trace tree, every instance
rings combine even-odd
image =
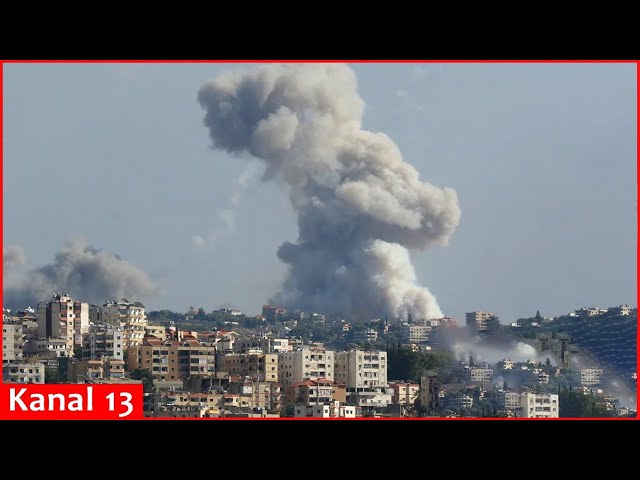
[[[155,389],[153,381],[153,375],[149,370],[137,368],[130,373],[130,378],[140,380],[142,380],[143,387],[144,393],[153,393],[154,389]]]
[[[536,322],[540,323],[539,322],[543,319],[542,318],[540,314],[539,310],[537,310],[536,313],[535,318]]]
[[[409,313],[408,316],[408,323],[411,324],[413,323],[413,321],[411,313]]]

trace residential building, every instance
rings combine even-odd
[[[21,361],[24,357],[23,351],[24,339],[23,326],[21,321],[7,320],[2,321],[2,362],[8,362]]]
[[[99,380],[104,380],[121,379],[125,377],[124,361],[121,359],[116,359],[112,357],[103,356],[83,359],[75,358],[71,360],[67,374],[67,380],[76,383],[91,382]]]
[[[354,341],[364,343],[371,343],[377,341],[378,336],[378,332],[374,329],[370,328],[366,328],[366,329],[353,333],[353,337]]]
[[[282,307],[270,305],[263,305],[262,310],[262,314],[268,322],[269,321],[274,322],[283,320],[286,313],[286,309]]]
[[[319,405],[296,405],[294,408],[294,418],[352,418],[361,417],[361,411],[355,406],[342,404],[336,401],[329,404]]]
[[[441,397],[441,393],[440,389],[441,385],[436,370],[425,370],[421,376],[420,387],[420,403],[423,412],[431,412],[438,411],[441,406],[440,401]]]
[[[604,373],[602,369],[592,368],[589,368],[580,370],[581,385],[585,386],[589,386],[598,385],[601,383],[601,378]]]
[[[218,356],[218,363],[217,370],[248,377],[255,381],[262,382],[278,382],[278,353],[265,353],[260,349],[254,350],[247,350],[246,353],[232,354],[227,354]]]
[[[16,361],[9,364],[3,365],[2,370],[3,383],[30,383],[45,384],[45,365],[39,362],[30,362]]]
[[[469,378],[471,382],[477,383],[488,384],[491,382],[493,375],[493,370],[488,368],[470,368],[468,371]]]
[[[505,409],[510,409],[512,410],[521,408],[521,393],[509,391],[505,391],[503,394],[503,404]]]
[[[393,393],[392,400],[392,404],[410,405],[414,405],[420,394],[420,385],[416,383],[392,382],[388,384]]]
[[[307,380],[285,387],[285,405],[318,405],[327,404],[336,400],[333,395],[335,391],[334,386],[335,382],[328,379],[321,378],[313,380]]]
[[[76,346],[80,347],[82,343],[82,335],[88,331],[89,327],[89,306],[86,302],[74,301],[70,294],[64,294],[57,291],[53,296],[51,301],[39,303],[37,308],[38,324],[38,337],[49,338],[60,338],[64,339],[66,344],[67,356],[73,356],[73,350]]]
[[[369,387],[387,386],[387,352],[374,350],[370,351],[361,349],[355,349],[350,351],[338,352],[335,353],[334,377],[336,381],[345,383],[348,389],[364,388]]]
[[[106,324],[100,324],[96,325],[91,325],[89,332],[83,336],[82,349],[82,359],[97,359],[102,357],[106,357],[120,360],[124,360],[124,332],[118,327]]]
[[[322,378],[330,380],[334,380],[334,356],[335,352],[319,346],[306,346],[297,350],[279,354],[278,363],[278,377],[280,382],[284,387],[298,383],[308,379],[315,379]]]
[[[259,349],[266,353],[283,353],[294,350],[289,344],[289,339],[285,338],[275,338],[264,336],[251,336],[253,337],[236,338],[233,347],[233,353],[246,353],[247,350],[252,350]]]
[[[130,371],[140,368],[151,372],[154,380],[163,381],[172,381],[182,380],[192,375],[214,375],[216,368],[216,347],[204,345],[195,340],[187,340],[183,342],[173,341],[162,341],[153,337],[147,337],[141,345],[127,347],[128,358],[127,362]]]
[[[102,308],[102,321],[113,326],[121,327],[124,333],[124,348],[142,345],[145,334],[145,328],[148,324],[145,306],[139,302],[132,302],[122,297],[119,301],[109,301],[104,304]]]
[[[624,315],[622,316],[630,315],[632,310],[628,305],[625,304],[615,307],[608,308],[608,312],[619,315]]]
[[[249,405],[253,408],[263,409],[271,412],[280,411],[282,404],[282,389],[280,384],[273,382],[255,381],[245,377],[228,383],[225,388],[228,393],[240,395],[242,397],[248,397],[250,400]]]
[[[522,418],[559,418],[559,406],[558,395],[545,393],[541,394],[536,394],[531,392],[527,392],[522,394],[521,398]]]
[[[473,408],[473,397],[466,394],[458,397],[449,397],[447,401],[447,405],[449,409]]]
[[[403,340],[410,343],[418,343],[427,342],[429,339],[429,335],[432,330],[432,327],[427,325],[408,324],[402,326],[401,331],[401,335]]]
[[[465,313],[466,320],[466,324],[480,333],[491,333],[499,324],[499,318],[494,314],[489,312],[477,311],[472,312]]]
[[[23,347],[24,356],[28,358],[31,357],[36,357],[41,360],[44,359],[55,359],[68,356],[67,342],[66,339],[60,338],[33,338],[25,341]]]

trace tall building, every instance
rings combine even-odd
[[[589,368],[580,370],[581,385],[586,386],[590,386],[597,385],[601,383],[601,378],[604,372],[602,369],[592,368]]]
[[[74,301],[70,294],[64,294],[57,291],[53,296],[51,301],[39,303],[37,308],[38,316],[38,336],[45,338],[61,338],[65,340],[67,352],[67,356],[73,356],[73,351],[74,347],[82,345],[82,336],[89,331],[89,306],[86,302]]]
[[[124,347],[137,346],[141,345],[145,336],[145,328],[148,324],[145,306],[139,302],[131,302],[122,297],[119,301],[109,301],[102,306],[102,321],[108,324],[123,328],[124,336]]]
[[[439,395],[441,383],[435,370],[425,370],[421,376],[419,397],[423,412],[426,413],[438,411],[441,407],[440,402],[440,395]]]
[[[335,380],[346,384],[347,389],[353,389],[367,387],[387,386],[387,352],[383,351],[368,351],[360,349],[354,349],[354,350],[335,353],[335,359],[334,376]]]
[[[323,347],[315,346],[313,347],[303,347],[297,350],[280,354],[278,359],[279,371],[278,378],[284,387],[310,379],[314,380],[320,378],[334,380],[334,351],[327,350]]]
[[[3,320],[2,327],[2,359],[3,363],[8,362],[20,361],[24,357],[23,352],[24,338],[22,321]]]

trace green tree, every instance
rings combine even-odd
[[[144,393],[153,393],[155,388],[154,385],[152,373],[149,370],[137,368],[130,373],[130,378],[138,380],[142,380],[143,387]]]

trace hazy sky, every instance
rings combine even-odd
[[[482,309],[494,312],[505,322],[540,312],[550,317],[584,306],[611,306],[625,303],[636,306],[636,124],[636,66],[632,64],[352,64],[366,108],[363,128],[388,134],[426,182],[456,190],[463,216],[448,245],[411,253],[420,284],[429,288],[445,313],[463,321],[465,312]],[[27,261],[15,271],[16,275],[51,262],[66,241],[79,237],[143,269],[161,287],[161,294],[141,300],[151,309],[187,310],[190,305],[208,310],[228,305],[254,315],[277,289],[286,272],[275,253],[284,240],[296,241],[297,229],[287,190],[278,184],[261,182],[254,173],[260,170],[212,149],[196,94],[204,82],[224,70],[248,67],[238,64],[4,64],[3,244],[23,246]]]

